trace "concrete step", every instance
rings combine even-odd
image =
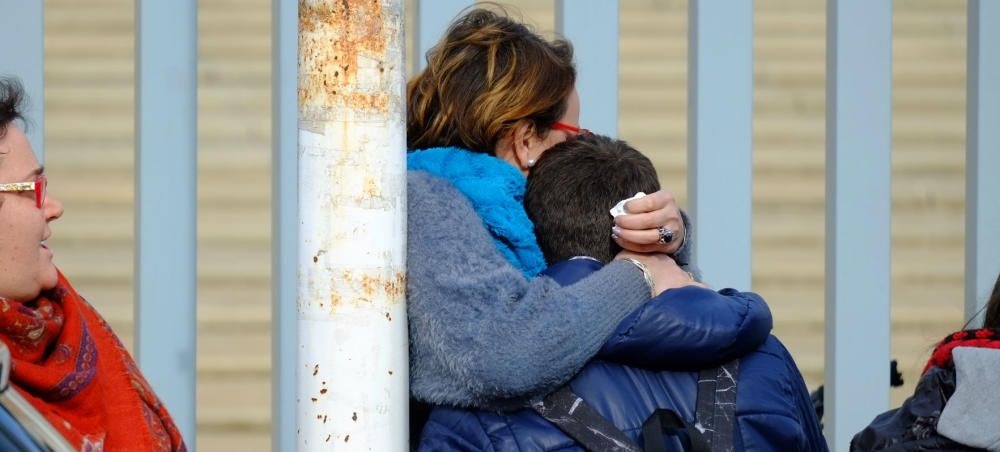
[[[784,90],[771,86],[759,86],[755,86],[754,108],[754,122],[773,121],[772,116],[785,116],[792,114],[811,117],[818,121],[824,121],[826,108],[825,95],[821,87],[811,88],[807,90]],[[684,84],[664,87],[650,87],[638,86],[621,89],[619,104],[621,115],[631,117],[642,116],[673,120],[686,120],[687,88]],[[964,88],[955,87],[938,90],[940,97],[934,97],[936,93],[928,94],[927,90],[918,91],[911,90],[895,94],[893,101],[893,113],[895,117],[910,115],[931,115],[941,117],[964,119],[966,107],[964,99]]]
[[[755,177],[788,176],[796,172],[804,177],[817,176],[821,178],[825,175],[826,157],[825,149],[804,149],[794,146],[787,146],[780,143],[765,143],[755,143],[753,155]],[[939,177],[945,177],[951,181],[964,181],[964,153],[957,150],[929,149],[895,149],[892,158],[894,176],[925,173],[932,173]]]
[[[46,72],[54,75],[51,82],[71,86],[89,86],[94,84],[113,89],[122,87],[108,85],[113,82],[117,85],[134,85],[135,60],[129,56],[90,56],[81,58],[58,58],[47,64]],[[269,85],[271,62],[268,55],[254,59],[248,59],[241,55],[226,53],[226,57],[213,58],[205,57],[198,63],[199,78],[201,91],[214,88],[224,90],[261,83]]]
[[[75,119],[75,115],[57,111],[46,118],[63,134],[93,139],[97,137],[118,136],[131,136],[134,132],[134,115],[130,112],[123,112],[109,113],[103,116],[102,121],[93,123],[82,123]],[[235,115],[231,117],[219,118],[209,127],[200,127],[199,138],[241,137],[255,137],[265,143],[270,134],[270,118],[266,116],[242,116]]]
[[[894,144],[906,144],[923,139],[956,143],[964,142],[964,121],[960,118],[938,117],[904,117],[893,119]],[[770,121],[759,121],[754,124],[754,140],[823,143],[826,129],[825,121],[793,115],[785,115],[782,121],[772,114]],[[636,136],[648,136],[652,131],[675,136],[683,136],[686,132],[687,125],[680,121],[667,121],[659,117],[637,117],[621,123],[621,135],[637,141]],[[626,131],[635,133],[626,135]]]
[[[754,37],[753,47],[758,69],[775,64],[798,62],[823,66],[826,59],[826,37],[822,30],[815,30],[809,33],[805,33],[794,31],[769,33],[758,26],[757,33]],[[940,58],[947,63],[965,65],[965,43],[949,40],[941,40],[934,36],[907,37],[897,37],[893,47],[893,57],[895,62],[923,61],[932,56],[938,62]],[[686,40],[667,40],[660,34],[640,34],[623,32],[620,38],[620,56],[627,59],[621,63],[635,64],[634,58],[646,58],[665,61],[685,61],[688,49]],[[770,63],[766,65],[758,64],[762,62]]]
[[[776,34],[823,35],[825,28],[825,8],[822,3],[804,4],[778,10],[769,9],[769,5],[759,1],[755,6],[754,23],[755,38],[767,38]],[[628,5],[623,1],[620,20],[620,27],[623,35],[644,36],[675,36],[685,39],[688,25],[688,13],[686,5],[655,6],[650,7],[649,3],[645,3],[630,10]],[[902,16],[898,19],[901,23],[901,29],[907,32],[916,31],[923,31],[925,22],[919,18],[915,20],[916,26],[911,25],[915,22],[910,16]]]
[[[112,35],[117,36],[126,36],[130,38],[134,35],[134,13],[131,2],[120,2],[111,7],[96,5],[89,1],[85,8],[69,10],[62,6],[56,8],[49,4],[45,7],[44,22],[47,30],[58,30],[58,35],[80,35],[90,39]],[[47,39],[47,47],[51,46]]]
[[[824,320],[824,310],[825,294],[823,285],[804,284],[796,281],[768,280],[758,278],[756,272],[753,290],[767,300],[775,319],[775,327],[787,333],[805,334],[822,328]],[[941,318],[941,313],[953,313],[946,315],[961,317],[964,296],[961,289],[939,281],[925,281],[910,283],[895,281],[892,286],[891,293],[893,322],[900,325],[908,325],[914,327],[939,321],[952,321],[950,317],[946,319]]]
[[[240,285],[245,280],[267,281],[270,276],[270,264],[269,245],[265,242],[252,246],[248,244],[229,245],[213,243],[204,243],[199,246],[198,259],[198,268],[199,282],[209,282],[214,281]],[[55,262],[69,274],[74,275],[74,281],[81,279],[130,281],[133,268],[133,249],[116,246],[95,247],[70,243],[63,244],[53,240],[52,248],[55,252]],[[101,255],[102,265],[93,265],[94,254]]]
[[[47,155],[59,157],[54,161],[46,163],[47,172],[55,171],[72,180],[79,173],[87,173],[132,174],[134,167],[134,151],[130,148],[100,147],[102,148],[86,149],[84,153],[76,150],[58,149]],[[255,172],[250,178],[259,178],[261,174],[269,174],[271,154],[268,144],[264,149],[251,148],[205,150],[201,148],[198,157],[199,171],[210,178],[217,172]]]
[[[47,104],[46,109],[49,114],[80,114],[84,112],[103,115],[109,113],[130,116],[134,115],[134,86],[101,86],[93,87],[79,84],[51,83],[46,87]],[[264,91],[257,86],[238,85],[204,86],[198,91],[199,112],[203,115],[224,115],[228,116],[255,115],[270,116],[270,96],[269,85]],[[62,69],[57,62],[47,65],[50,70]],[[73,64],[64,65],[65,70],[75,69]]]
[[[813,209],[775,209],[758,208],[754,209],[753,232],[755,251],[767,248],[780,249],[811,246],[818,251],[818,257],[822,258],[825,236],[825,216],[823,210]],[[953,216],[938,212],[901,209],[893,212],[892,221],[893,245],[897,247],[924,246],[930,245],[963,248],[964,226],[961,221],[955,221]]]
[[[211,404],[199,409],[197,416],[197,427],[200,434],[207,435],[223,434],[254,433],[254,437],[264,439],[269,437],[270,423],[270,407],[253,400],[243,399],[243,406],[221,405]],[[267,443],[255,445],[255,447],[265,449],[271,445]],[[230,444],[225,450],[246,450],[244,449],[232,449]]]
[[[129,208],[116,207],[97,209],[74,209],[52,226],[53,236],[49,243],[55,248],[70,245],[93,246],[99,244],[106,246],[131,246],[134,239],[134,211]],[[270,242],[271,214],[268,208],[238,206],[229,208],[203,209],[199,212],[198,227],[198,241],[203,244],[211,243],[226,244],[232,246],[256,246],[260,244],[266,245]]]
[[[270,429],[262,430],[229,432],[200,428],[197,440],[197,450],[208,451],[269,451],[271,446],[271,440]]]
[[[206,36],[213,36],[223,34],[270,34],[271,24],[271,5],[266,2],[240,2],[236,4],[227,4],[216,2],[203,2],[199,4],[198,18],[200,31]]]
[[[270,381],[270,334],[252,334],[240,333],[227,335],[209,334],[199,334],[197,340],[198,355],[197,360],[197,377],[199,381],[227,381],[238,380]],[[125,344],[134,344],[134,334],[131,323],[115,327],[115,331]]]
[[[254,170],[241,171],[234,170],[226,173],[215,174],[210,177],[200,177],[198,183],[198,196],[201,207],[214,207],[219,205],[246,206],[257,206],[265,210],[270,196],[270,182],[265,173]],[[62,191],[58,184],[62,173],[56,169],[53,173],[53,193],[67,205],[73,208],[83,208],[94,205],[107,205],[128,206],[134,203],[134,178],[132,174],[120,172],[78,174],[63,177],[64,180],[72,177],[73,185],[86,189]]]
[[[203,57],[199,64],[199,80],[204,85],[202,89],[212,89],[225,91],[242,86],[247,86],[256,83],[269,87],[270,82],[271,62],[269,55],[259,58],[247,58],[237,55],[226,54],[222,57]]]
[[[907,283],[919,281],[931,281],[954,284],[960,287],[964,280],[963,267],[963,247],[942,248],[935,243],[923,246],[912,246],[893,249],[891,263],[894,282]],[[801,283],[821,283],[825,276],[823,255],[817,253],[816,247],[787,248],[764,248],[755,250],[753,255],[754,275],[763,279],[794,281]]]

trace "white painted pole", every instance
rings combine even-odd
[[[321,450],[400,451],[408,449],[408,350],[405,300],[406,198],[402,0],[302,0],[299,5],[299,235],[297,441],[299,450]]]
[[[892,17],[892,1],[829,0],[827,4],[826,248],[825,363],[825,436],[832,451],[848,450],[851,438],[889,405],[889,385],[891,252]]]
[[[1000,167],[1000,1],[970,0],[968,4],[967,160],[966,171],[966,215],[965,308],[966,318],[970,319],[986,304],[1000,269],[1000,200],[996,199],[1000,191],[1000,178],[995,174]],[[980,315],[972,324],[980,326],[984,316]]]

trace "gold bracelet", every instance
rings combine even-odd
[[[631,263],[641,270],[644,279],[648,286],[650,290],[651,297],[656,297],[655,284],[652,275],[650,271],[646,265],[636,259],[626,257],[621,259]]]

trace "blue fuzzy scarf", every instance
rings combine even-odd
[[[510,263],[519,269],[529,280],[547,267],[534,233],[534,226],[523,207],[526,179],[522,173],[509,163],[490,155],[472,152],[457,148],[434,148],[408,153],[408,169],[425,171],[447,180],[466,196],[492,236],[496,246]]]

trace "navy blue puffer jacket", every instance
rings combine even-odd
[[[823,451],[827,448],[803,381],[790,355],[778,340],[769,334],[771,328],[770,315],[758,315],[768,307],[758,295],[727,289],[718,292],[697,287],[686,287],[667,291],[629,316],[595,359],[586,365],[569,383],[572,390],[636,442],[642,444],[641,425],[656,408],[671,408],[688,421],[694,421],[698,372],[675,369],[695,369],[714,366],[742,356],[737,394],[735,445],[737,450],[782,450]],[[530,409],[507,413],[468,410],[438,407],[434,409],[421,434],[419,449],[425,451],[577,451],[583,449],[560,430]],[[574,260],[552,266],[545,274],[565,285],[571,284],[599,268],[601,264],[591,260]],[[664,436],[668,450],[684,450],[685,439],[682,434]]]

